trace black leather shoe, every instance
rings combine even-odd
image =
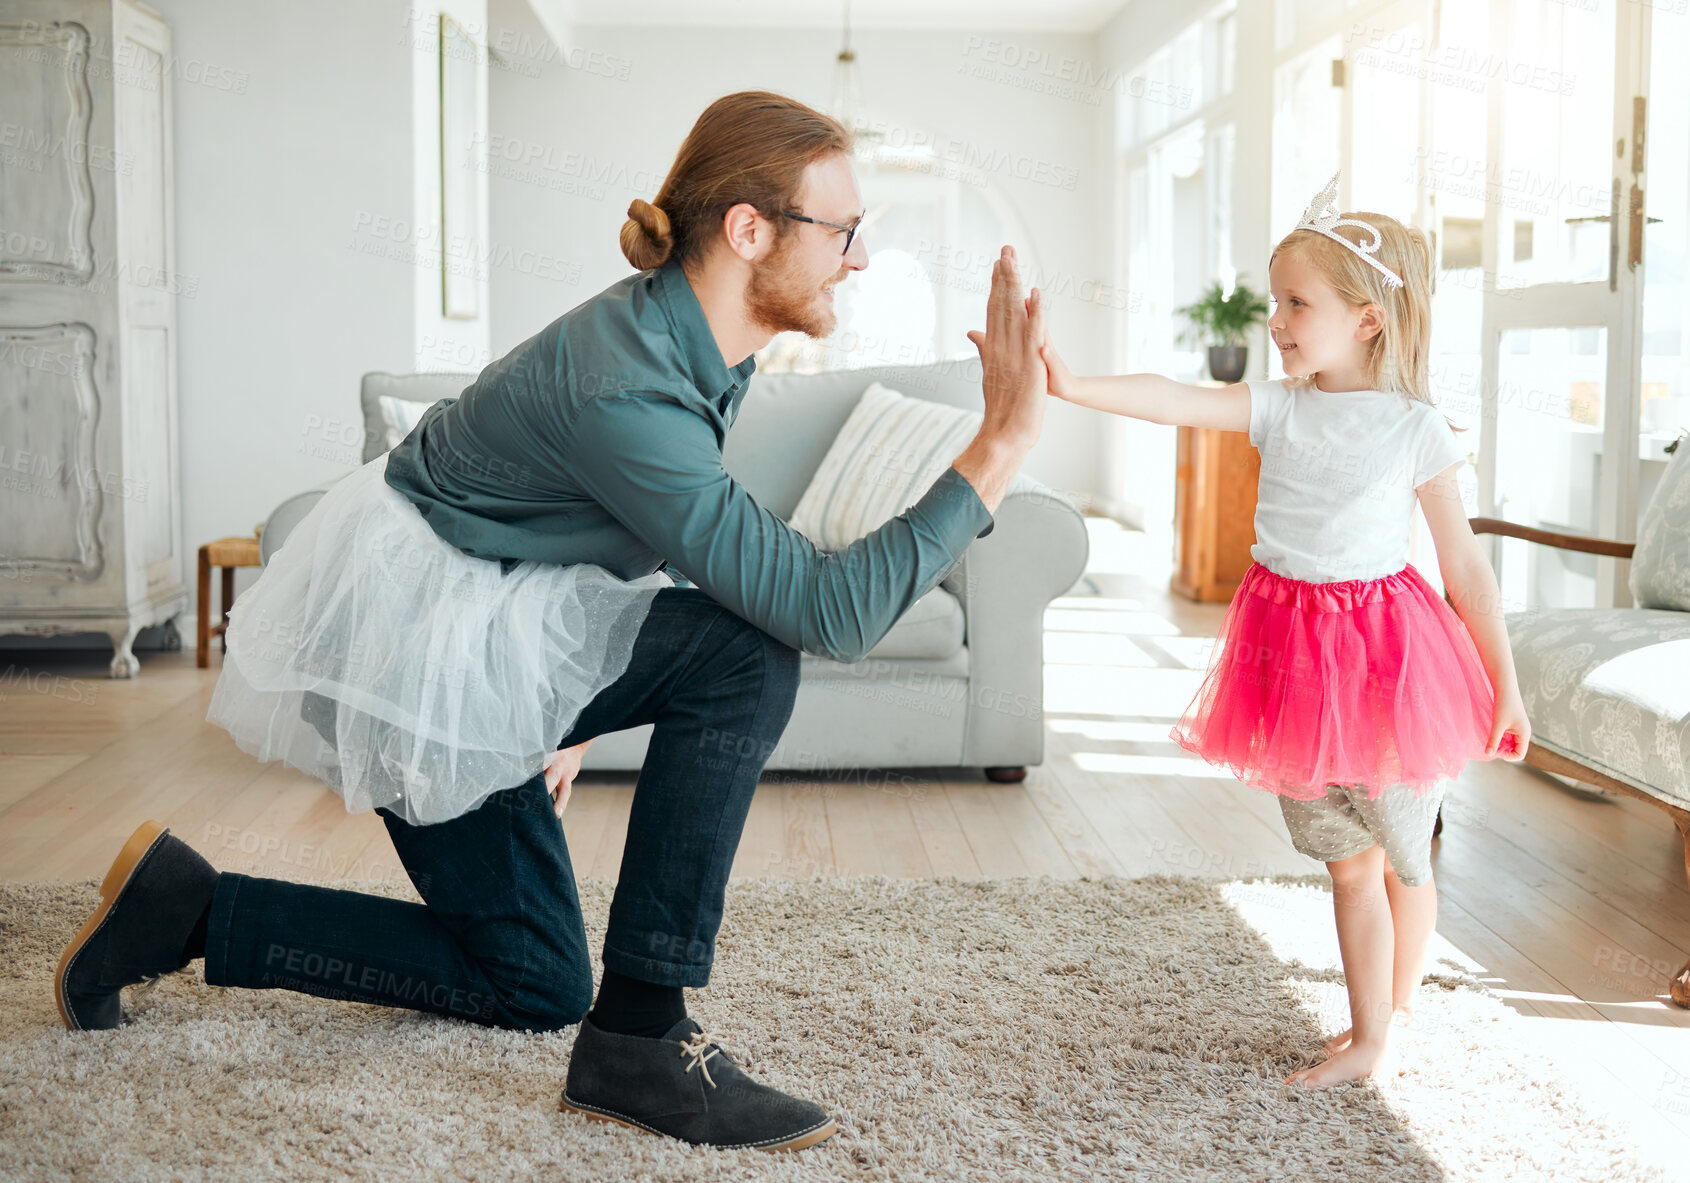
[[[695,1145],[768,1150],[798,1150],[820,1143],[837,1132],[836,1124],[821,1107],[751,1080],[689,1017],[680,1021],[661,1039],[604,1032],[587,1017],[581,1023],[560,1102],[560,1110],[677,1138]]]
[[[55,977],[55,998],[63,1021],[69,1029],[110,1029],[123,1022],[120,989],[183,968],[188,962],[181,954],[195,924],[211,900],[219,874],[204,858],[158,823],[148,821],[130,836],[100,886],[101,904],[62,954]]]

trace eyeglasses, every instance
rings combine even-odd
[[[845,241],[842,256],[848,253],[853,242],[864,220],[860,218],[848,225],[844,225],[826,221],[800,214],[782,211],[782,216],[799,221],[824,226],[845,232]]]

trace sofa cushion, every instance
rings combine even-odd
[[[875,381],[930,401],[978,412],[983,407],[979,361],[959,360],[923,366],[899,366],[807,373],[772,373],[760,371],[752,378],[723,450],[724,467],[759,503],[783,519],[789,519],[827,451],[867,387]]]
[[[828,449],[791,518],[791,525],[826,550],[838,550],[869,534],[916,503],[977,434],[983,417],[978,414],[903,395],[877,382],[868,387]]]
[[[472,373],[444,372],[405,374],[370,372],[361,377],[360,401],[364,425],[363,463],[367,463],[398,444],[429,406],[443,398],[458,397],[478,376]]]
[[[1638,539],[1631,565],[1630,588],[1639,607],[1690,611],[1690,441],[1681,441],[1659,482],[1640,521]]]
[[[378,396],[377,405],[383,432],[383,440],[386,450],[390,450],[405,439],[431,404],[411,401],[393,396]]]
[[[1690,808],[1690,680],[1683,673],[1690,665],[1690,612],[1644,609],[1536,609],[1510,614],[1507,623],[1523,698],[1536,742],[1667,801]]]
[[[964,646],[951,656],[943,659],[927,659],[907,658],[887,659],[867,657],[856,663],[841,663],[823,656],[802,654],[800,660],[801,678],[808,681],[841,681],[860,684],[886,683],[907,689],[928,690],[939,680],[959,681],[966,684],[970,674],[969,650]]]
[[[915,601],[893,627],[866,655],[864,660],[916,659],[937,660],[950,658],[962,650],[965,634],[965,619],[961,605],[956,596],[941,587],[935,587]]]

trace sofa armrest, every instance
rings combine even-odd
[[[1474,534],[1492,534],[1520,539],[1556,548],[1617,558],[1630,559],[1633,555],[1635,543],[1550,531],[1493,518],[1476,517],[1469,520]]]
[[[958,565],[941,584],[960,599],[965,615],[970,675],[963,759],[971,766],[1018,766],[1042,762],[1044,746],[1044,611],[1051,601],[1069,589],[1083,573],[1089,556],[1089,538],[1081,514],[1067,499],[1037,481],[1019,476],[997,510],[993,532],[971,544]]]
[[[340,481],[345,479],[345,475],[333,478],[284,500],[268,516],[260,529],[260,565],[267,565],[271,556],[279,550],[291,534],[329,490]]]

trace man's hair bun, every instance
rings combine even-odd
[[[652,201],[634,200],[618,237],[622,251],[632,265],[643,271],[672,260],[690,269],[702,263],[716,248],[726,246],[726,214],[738,204],[759,211],[791,210],[809,164],[853,149],[852,133],[833,118],[777,93],[747,90],[718,98],[698,117]],[[786,223],[777,223],[777,235]]]
[[[674,243],[669,218],[661,208],[637,197],[628,207],[628,215],[620,234],[620,246],[626,258],[637,269],[644,270],[660,266],[670,257]]]

